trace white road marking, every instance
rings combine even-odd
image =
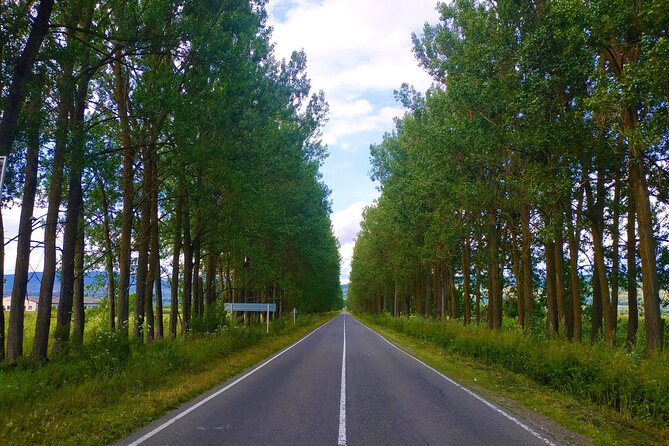
[[[235,380],[221,389],[190,407],[179,413],[140,438],[128,444],[128,446],[137,446],[174,423],[223,393],[264,367],[299,344],[326,325],[330,323],[333,319],[319,327],[288,347],[278,353],[269,359]]]
[[[369,327],[362,323],[361,324],[391,346],[432,371],[447,381],[476,399],[511,421],[541,441],[550,446],[558,446],[558,444],[545,437],[515,417],[494,404],[486,400],[474,392],[468,389],[414,356],[403,350]]]
[[[341,382],[340,403],[339,418],[339,425],[338,446],[346,446],[347,441],[346,438],[346,321],[344,316],[343,337],[343,346],[342,361]]]

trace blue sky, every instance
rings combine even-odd
[[[341,280],[346,284],[350,270],[350,259],[362,211],[368,205],[378,196],[375,185],[369,178],[369,146],[382,140],[383,133],[393,130],[393,118],[403,114],[402,106],[394,101],[393,92],[404,82],[414,85],[418,91],[425,91],[431,83],[429,76],[420,69],[411,51],[411,32],[420,33],[425,22],[433,24],[438,21],[437,0],[271,0],[268,6],[277,56],[288,58],[293,50],[304,49],[307,55],[309,75],[315,90],[324,90],[330,109],[330,120],[324,130],[324,142],[328,144],[330,155],[323,168],[324,180],[332,191],[333,213],[333,229],[340,242],[343,261]]]

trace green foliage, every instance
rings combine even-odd
[[[661,221],[669,206],[666,169],[669,91],[659,68],[665,66],[667,13],[659,13],[667,1],[619,2],[566,0],[534,2],[459,0],[439,5],[440,19],[437,24],[426,24],[421,35],[412,35],[417,62],[433,77],[433,86],[423,94],[405,84],[394,95],[408,110],[381,142],[370,147],[371,178],[378,182],[381,196],[365,213],[353,254],[349,303],[350,308],[380,313],[384,302],[399,300],[397,311],[434,316],[439,293],[449,279],[443,271],[453,271],[457,279],[467,277],[471,295],[479,289],[485,302],[492,301],[490,328],[498,328],[500,313],[515,317],[528,332],[540,332],[557,323],[565,336],[581,324],[579,306],[571,304],[571,280],[578,284],[579,301],[584,304],[593,293],[590,283],[596,266],[606,272],[608,284],[622,295],[626,270],[620,234],[624,233],[629,205],[636,200],[636,255],[645,266],[641,293],[649,311],[655,313],[657,286],[649,286],[657,271],[662,290],[667,290],[667,238]],[[459,315],[465,281],[458,281],[458,295],[451,316]],[[629,165],[643,159],[638,188]],[[648,348],[661,346],[662,329],[654,328],[653,340]],[[613,317],[605,317],[607,339],[613,338]],[[594,244],[602,254],[591,260]],[[648,207],[651,217],[642,217],[641,210]],[[644,321],[656,327],[650,314]]]

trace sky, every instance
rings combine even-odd
[[[393,92],[405,82],[412,85],[419,91],[424,91],[431,85],[431,79],[418,65],[412,53],[411,32],[421,33],[424,23],[437,24],[436,0],[271,0],[267,7],[275,45],[275,53],[278,58],[289,58],[292,51],[304,49],[308,59],[307,71],[312,83],[312,91],[324,90],[330,109],[329,121],[323,132],[323,142],[328,145],[330,155],[322,169],[324,181],[331,190],[333,230],[339,241],[342,260],[341,283],[348,283],[351,256],[363,209],[379,196],[376,186],[369,178],[369,145],[381,142],[384,133],[394,129],[393,119],[402,115],[405,111],[394,99]],[[9,210],[3,210],[6,242],[18,233],[20,208],[16,206]],[[16,256],[16,242],[9,242],[5,248],[5,273],[13,274]],[[42,271],[43,251],[35,248],[31,256],[31,271]],[[33,241],[43,240],[43,230],[39,229],[33,232]],[[38,218],[45,214],[45,209],[35,209],[34,215]]]
[[[393,118],[403,116],[404,110],[394,99],[393,93],[404,81],[423,93],[431,85],[431,79],[418,65],[412,52],[411,32],[421,33],[425,23],[438,23],[437,0],[270,0],[268,8],[277,58],[289,58],[292,51],[304,49],[307,56],[307,70],[314,91],[323,90],[330,107],[330,117],[323,133],[323,142],[328,145],[330,155],[322,169],[324,180],[331,190],[333,230],[339,241],[342,260],[341,283],[348,283],[351,256],[363,209],[379,196],[375,183],[369,179],[369,146],[382,141],[383,134],[394,129]]]

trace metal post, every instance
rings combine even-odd
[[[294,327],[296,324],[296,308],[293,309],[294,323]]]

